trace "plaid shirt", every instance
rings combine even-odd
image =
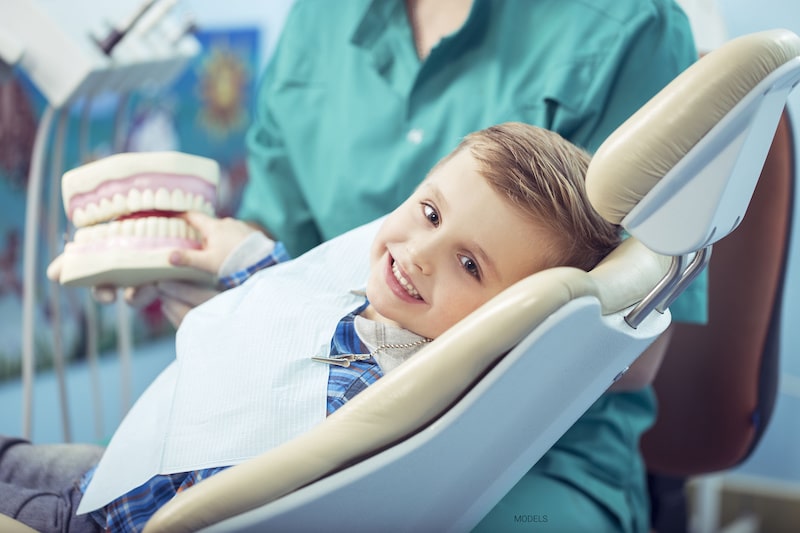
[[[190,472],[156,476],[102,508],[91,513],[92,518],[107,532],[137,532],[142,530],[151,516],[177,494],[198,482],[229,467],[223,466]],[[329,373],[327,399],[327,414],[328,416],[370,385],[376,382],[383,375],[374,357],[363,361],[355,361],[347,368],[334,365],[329,366]],[[339,321],[331,341],[331,355],[368,353],[369,351],[356,334],[354,319],[369,303],[365,303]],[[285,249],[277,247],[269,257],[257,263],[264,267],[273,265],[282,260],[276,260],[276,252],[285,254]],[[246,275],[241,271],[227,278],[241,283],[259,269],[249,268]],[[84,492],[94,472],[93,468],[82,478],[81,487]]]

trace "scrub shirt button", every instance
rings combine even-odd
[[[409,130],[407,134],[407,141],[413,144],[417,145],[421,143],[423,139],[424,133],[423,129],[416,128],[412,128],[414,129]]]

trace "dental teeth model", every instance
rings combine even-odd
[[[200,248],[202,237],[178,215],[189,210],[202,211],[213,216],[220,169],[215,161],[202,157],[176,152],[152,152],[148,153],[120,153],[79,167],[65,173],[62,178],[62,197],[67,218],[76,226],[73,240],[65,245],[59,281],[64,285],[87,286],[109,284],[123,287],[170,279],[180,279],[208,283],[214,282],[212,276],[194,269],[169,265],[168,255],[171,250],[179,248]]]

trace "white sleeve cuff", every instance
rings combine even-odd
[[[218,278],[226,277],[245,269],[272,253],[275,247],[275,242],[259,231],[255,231],[247,236],[237,247],[230,252],[221,265],[217,273]]]

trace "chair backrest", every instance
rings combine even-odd
[[[789,115],[784,112],[746,215],[738,229],[715,246],[709,267],[709,320],[708,325],[674,324],[671,343],[654,384],[659,403],[659,415],[653,428],[643,436],[642,449],[648,469],[657,474],[680,477],[728,469],[743,461],[756,445],[770,418],[778,382],[778,357],[782,297],[793,208],[795,166],[794,143]]]

